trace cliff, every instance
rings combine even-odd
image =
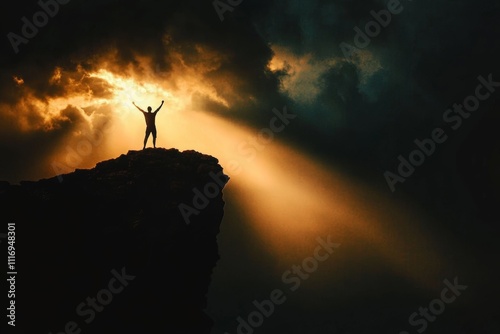
[[[132,151],[115,159],[99,163],[95,168],[35,182],[21,182],[20,186],[0,182],[0,201],[2,220],[2,230],[10,223],[15,223],[16,277],[16,322],[15,333],[209,333],[213,323],[203,311],[207,304],[206,296],[212,272],[219,258],[217,240],[224,205],[222,190],[228,180],[215,158],[192,151],[180,152],[174,149],[147,149],[143,151]]]

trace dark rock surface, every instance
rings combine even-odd
[[[217,236],[223,215],[222,189],[228,180],[215,158],[192,151],[180,152],[174,149],[147,149],[143,151],[132,151],[115,159],[99,163],[95,168],[35,182],[22,182],[19,186],[0,182],[0,201],[3,231],[8,222],[16,222],[16,333],[209,333],[213,322],[203,313],[212,272],[219,258]],[[213,174],[219,174],[219,193],[197,214],[192,214],[188,225],[178,206],[183,203],[193,208],[194,189],[204,190],[205,184],[214,183]],[[112,278],[123,271],[132,278],[125,285]],[[111,281],[116,291],[123,285],[122,291],[109,293]],[[89,298],[96,298],[97,306],[93,307]]]

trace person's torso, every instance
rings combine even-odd
[[[155,121],[156,113],[151,113],[145,112],[144,114],[147,126],[150,127],[156,126],[155,125]]]

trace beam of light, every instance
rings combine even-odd
[[[344,244],[347,248],[362,249],[367,245],[392,266],[397,273],[425,285],[438,277],[440,255],[433,251],[433,240],[423,231],[419,231],[418,219],[414,212],[400,208],[382,194],[377,193],[346,175],[320,163],[301,153],[277,141],[268,144],[253,157],[243,155],[237,151],[239,144],[251,141],[256,135],[256,130],[234,124],[223,119],[200,112],[188,114],[190,126],[184,129],[193,135],[199,132],[188,146],[217,157],[223,166],[230,166],[232,161],[238,161],[241,168],[224,169],[231,178],[226,195],[232,200],[239,201],[244,213],[250,222],[256,238],[266,246],[270,255],[293,261],[301,261],[314,245],[316,237],[331,235],[333,241]],[[173,135],[170,141],[174,147],[186,146]],[[415,254],[410,261],[406,254]]]

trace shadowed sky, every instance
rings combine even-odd
[[[189,79],[205,86],[210,92],[194,89],[188,92],[189,107],[211,112],[232,120],[249,124],[259,129],[269,120],[272,108],[285,105],[300,117],[301,122],[286,133],[289,138],[321,155],[332,155],[336,150],[381,166],[391,165],[391,159],[405,150],[415,137],[427,135],[427,130],[439,123],[444,110],[454,102],[459,102],[474,89],[477,76],[497,72],[498,66],[495,42],[499,28],[495,20],[499,4],[494,1],[483,1],[479,7],[474,1],[404,1],[402,14],[392,16],[391,23],[364,48],[357,59],[346,60],[339,46],[343,41],[354,46],[355,26],[364,29],[364,24],[372,19],[370,12],[385,9],[383,1],[244,1],[232,11],[225,12],[222,23],[210,1],[73,1],[59,7],[59,11],[28,43],[19,45],[19,53],[15,53],[7,37],[2,38],[0,85],[1,153],[12,157],[9,164],[3,165],[1,178],[13,181],[51,175],[45,158],[74,131],[80,131],[85,122],[93,128],[102,127],[115,117],[104,102],[113,95],[113,88],[106,79],[88,76],[103,68],[115,74],[134,73],[135,77],[147,80],[149,75],[169,88],[173,95],[180,90],[179,81],[188,70],[193,72]],[[1,28],[3,37],[10,32],[21,34],[22,16],[30,18],[41,8],[35,1],[12,2],[2,12]],[[89,96],[96,100],[79,105],[63,98]],[[304,139],[312,131],[315,135]]]
[[[234,148],[267,126],[277,111],[285,108],[296,116],[284,132],[275,135],[277,144],[258,157],[266,163],[248,165],[245,176],[260,180],[251,186],[269,191],[266,204],[272,206],[281,193],[270,186],[282,181],[284,197],[317,207],[314,218],[319,226],[320,214],[329,215],[337,209],[320,196],[339,196],[334,203],[347,203],[350,218],[356,216],[357,203],[366,204],[367,212],[377,212],[373,221],[396,229],[396,221],[405,216],[386,203],[391,193],[384,178],[384,170],[396,171],[400,154],[406,156],[415,148],[413,140],[428,138],[435,127],[443,127],[443,113],[455,103],[461,103],[476,90],[479,75],[500,82],[499,47],[500,27],[498,23],[500,4],[497,0],[467,1],[402,0],[400,14],[392,16],[391,22],[352,58],[345,58],[340,43],[355,45],[356,27],[364,31],[366,23],[373,20],[371,12],[386,9],[387,1],[318,0],[300,1],[244,0],[231,11],[224,12],[222,22],[211,1],[185,1],[73,0],[59,7],[58,13],[14,51],[8,33],[21,34],[24,15],[31,21],[40,8],[36,0],[1,3],[0,38],[0,180],[15,182],[51,177],[80,168],[91,168],[98,162],[141,147],[145,121],[131,103],[156,108],[164,98],[165,105],[158,116],[159,146],[198,150],[218,157],[226,169]],[[398,196],[434,218],[417,225],[435,238],[444,240],[435,251],[443,254],[454,243],[440,233],[450,227],[452,237],[479,245],[484,238],[492,238],[477,221],[491,223],[498,192],[498,142],[497,133],[499,98],[498,92],[483,103],[458,132],[448,132],[450,138],[405,184],[398,184]],[[259,215],[263,206],[252,207],[237,203],[246,180],[235,177],[229,196],[239,197],[228,203],[228,219],[241,220],[241,225],[227,225],[226,239],[221,239],[221,253],[230,254],[232,247],[241,246],[242,257],[232,254],[222,259],[213,287],[213,295],[222,298],[211,306],[220,327],[228,330],[234,325],[235,309],[223,304],[226,300],[244,308],[251,304],[254,289],[259,293],[276,286],[275,277],[254,278],[252,269],[260,273],[269,267],[278,275],[287,265],[274,263],[272,259],[256,260],[266,247],[252,244],[246,239],[253,233],[272,230]],[[318,332],[336,328],[332,322],[323,326],[318,319],[328,319],[327,304],[307,313],[302,303],[309,303],[305,291],[268,328],[277,333],[289,315],[304,315]],[[355,188],[347,175],[357,182],[366,182],[353,200],[347,195],[343,198],[337,191]],[[285,330],[306,333],[309,329],[290,325]],[[341,184],[325,176],[329,170],[343,180]],[[313,182],[305,182],[295,168],[301,168]],[[237,278],[232,270],[244,270],[249,277]],[[404,236],[409,237],[414,230],[403,224]],[[306,255],[309,249],[302,243],[298,257]],[[381,197],[367,190],[371,187],[383,193]],[[235,289],[223,292],[229,281]],[[325,295],[343,289],[337,285]],[[263,225],[250,225],[251,217]],[[496,196],[484,195],[493,188]],[[286,212],[290,219],[297,209]],[[348,284],[351,277],[344,277],[343,284]],[[405,247],[398,244],[393,253]],[[325,275],[319,284],[327,285]],[[436,256],[430,266],[440,262]],[[410,221],[419,221],[417,213]],[[357,247],[352,253],[363,253]],[[280,170],[293,170],[288,175]],[[468,264],[460,268],[468,272]]]

